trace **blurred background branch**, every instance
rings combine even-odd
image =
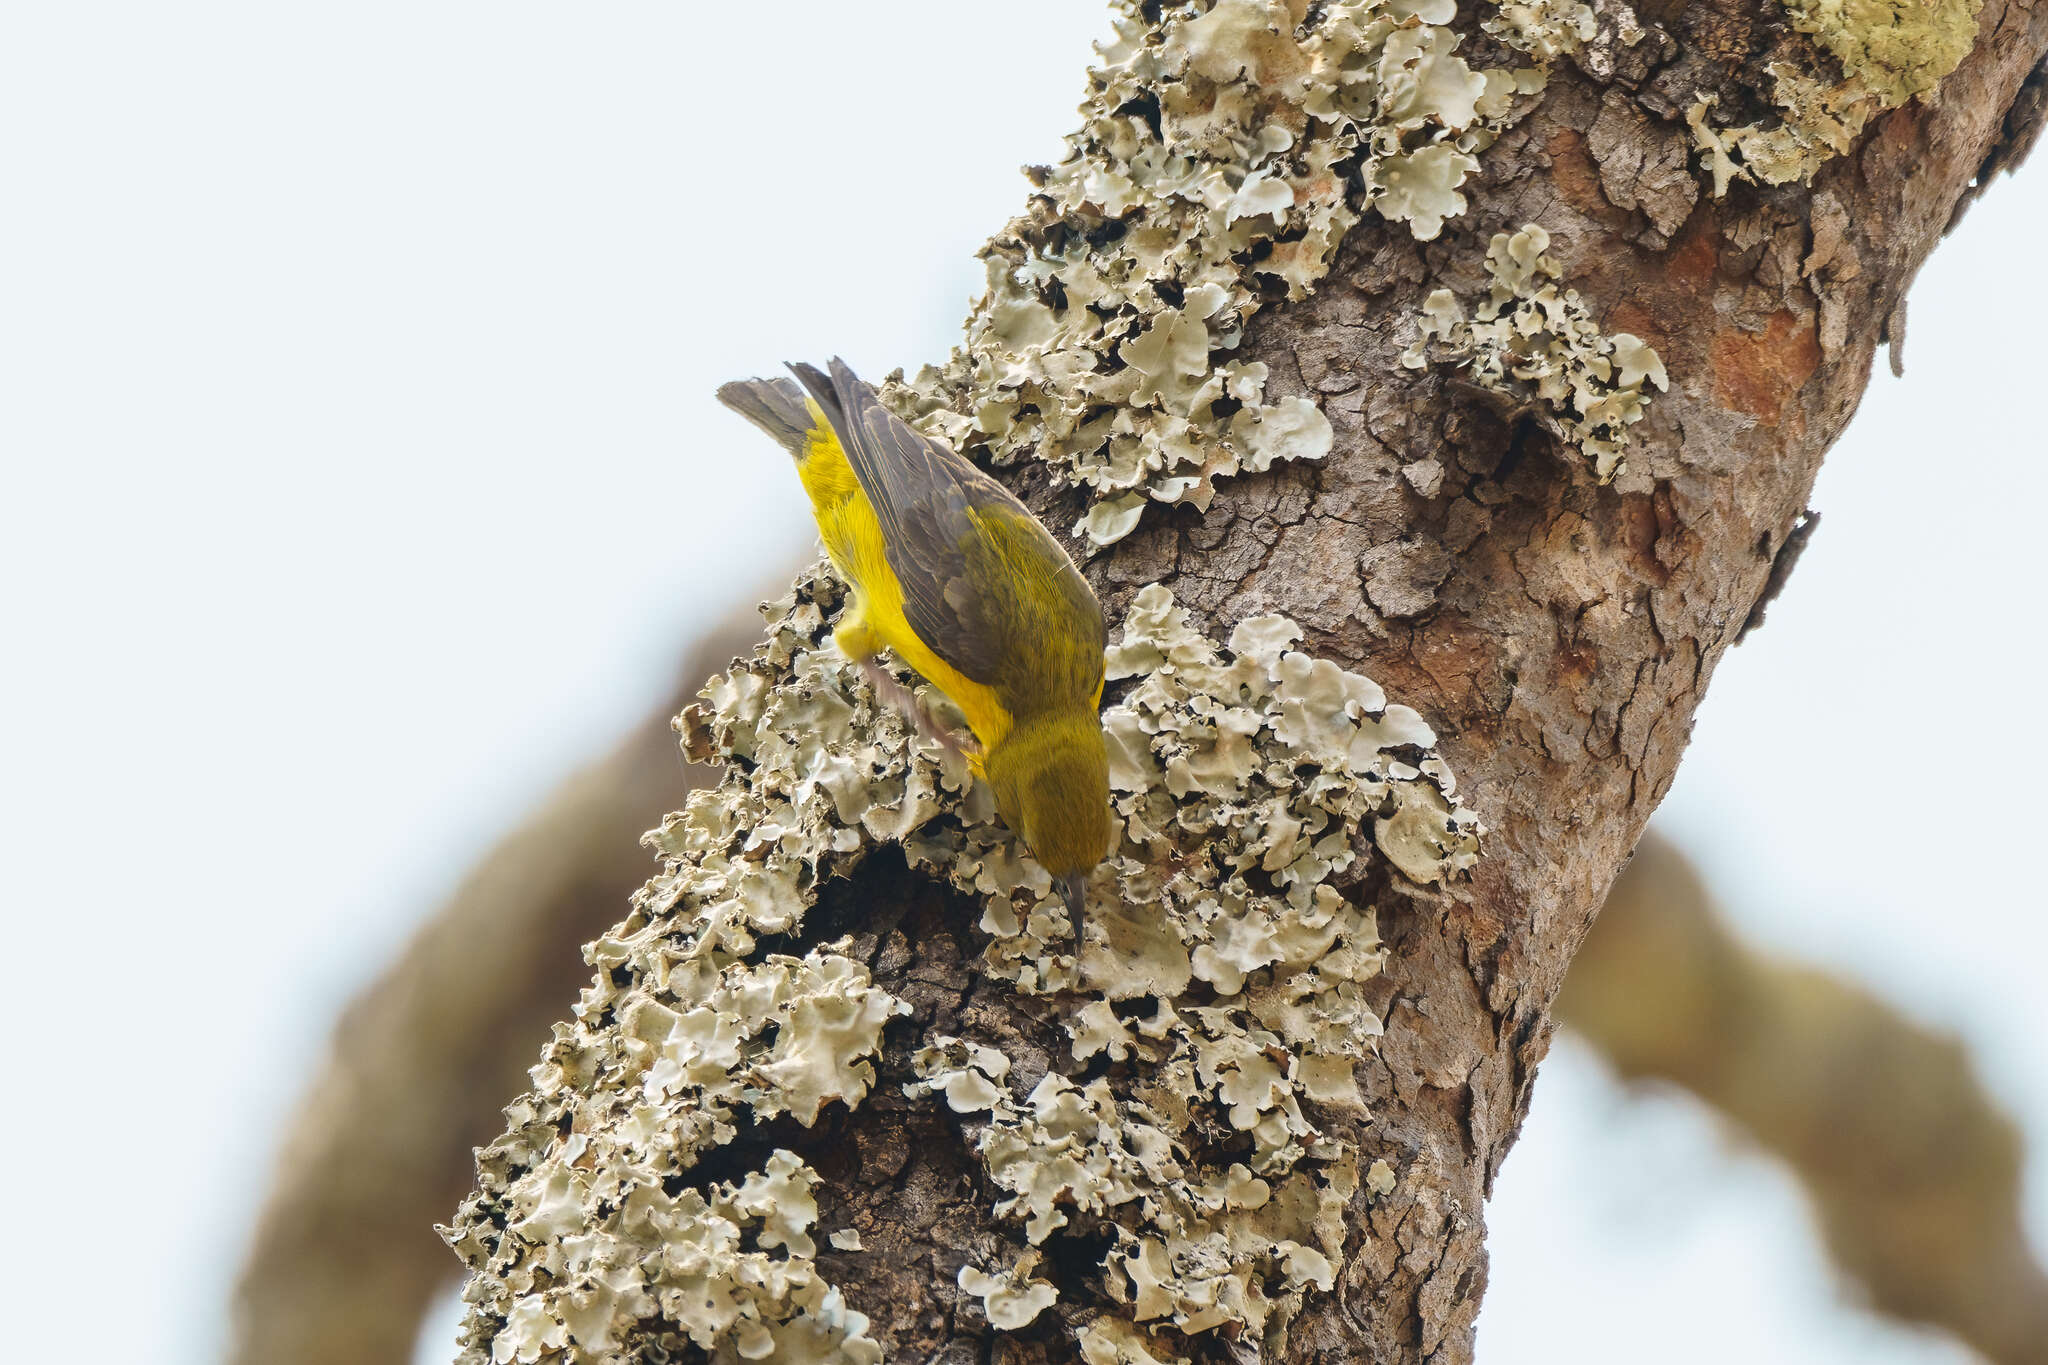
[[[1805,1190],[1830,1255],[1879,1313],[1945,1328],[1999,1365],[2048,1363],[2048,1277],[2029,1252],[2019,1212],[2022,1145],[2017,1127],[1990,1101],[1959,1041],[1906,1018],[1868,992],[1814,969],[1774,959],[1736,939],[1685,856],[1653,831],[1641,841],[1574,964],[1556,1006],[1559,1021],[1581,1032],[1625,1078],[1671,1082],[1689,1091],[1790,1167]]]
[[[627,898],[654,866],[637,837],[711,772],[683,767],[668,720],[707,677],[756,640],[757,617],[737,611],[688,653],[677,690],[607,757],[586,769],[504,839],[338,1023],[326,1068],[314,1081],[290,1131],[235,1296],[235,1365],[399,1365],[411,1359],[423,1315],[460,1268],[430,1226],[448,1216],[470,1183],[470,1149],[497,1131],[502,1099],[518,1092],[551,1024],[588,977],[579,946],[621,917]],[[1557,1010],[1628,1078],[1669,1082],[1689,1090],[1792,1169],[1807,1192],[1830,1255],[1878,1313],[1944,1327],[1999,1365],[2048,1363],[2048,1278],[2030,1256],[2018,1215],[2021,1139],[1978,1084],[1961,1045],[1825,973],[1776,961],[1735,939],[1686,858],[1654,832],[1644,839],[1574,965]]]
[[[580,946],[622,916],[629,897],[655,866],[638,838],[716,770],[685,766],[668,723],[704,680],[757,640],[760,618],[749,610],[735,613],[687,653],[678,690],[608,755],[576,775],[489,852],[378,980],[353,1002],[335,1027],[331,1050],[290,1127],[236,1292],[231,1359],[241,1365],[378,1365],[409,1361],[423,1316],[436,1293],[455,1280],[460,1265],[434,1231],[472,1184],[471,1150],[500,1130],[500,1105],[521,1092],[551,1025],[590,977]]]

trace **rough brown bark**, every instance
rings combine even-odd
[[[229,1359],[244,1365],[362,1365],[408,1361],[429,1299],[458,1269],[432,1227],[469,1185],[471,1149],[496,1132],[504,1099],[522,1088],[538,1041],[587,975],[579,947],[608,924],[648,872],[640,833],[707,776],[681,763],[668,719],[708,676],[749,645],[758,631],[751,612],[706,634],[689,652],[678,693],[605,757],[575,777],[492,850],[379,981],[353,1002],[335,1027],[332,1051],[287,1135],[236,1293]]]
[[[1982,1090],[1960,1043],[1909,1021],[1869,994],[1812,969],[1775,962],[1740,942],[1720,919],[1700,878],[1676,849],[1651,833],[1617,881],[1557,1000],[1557,1018],[1586,1035],[1625,1078],[1671,1081],[1696,1095],[1793,1168],[1810,1196],[1830,1253],[1883,1314],[1944,1326],[1998,1365],[2044,1365],[2048,1360],[2048,1276],[2030,1254],[2019,1215],[2022,1151],[2018,1130]]]
[[[1336,452],[1319,468],[1286,467],[1227,487],[1209,512],[1150,525],[1091,571],[1113,616],[1146,581],[1165,580],[1215,628],[1263,611],[1284,610],[1311,629],[1310,646],[1372,676],[1431,716],[1470,799],[1493,830],[1470,895],[1381,927],[1395,953],[1383,982],[1386,1027],[1368,1093],[1376,1120],[1369,1148],[1404,1172],[1392,1198],[1375,1210],[1334,1302],[1311,1306],[1295,1337],[1299,1360],[1468,1360],[1485,1272],[1481,1207],[1520,1121],[1550,1030],[1548,1008],[1610,880],[1670,781],[1713,667],[1742,625],[1805,501],[1821,458],[1856,408],[1885,322],[2000,133],[2008,109],[2048,43],[2048,7],[1990,3],[1982,11],[1978,50],[1944,83],[1938,108],[1912,104],[1877,119],[1855,153],[1826,165],[1813,184],[1699,202],[1666,251],[1640,246],[1644,219],[1609,202],[1588,138],[1610,107],[1675,113],[1650,72],[1636,91],[1577,72],[1555,80],[1545,106],[1488,153],[1473,208],[1440,242],[1421,247],[1371,221],[1346,240],[1337,269],[1312,300],[1264,313],[1247,343],[1287,388],[1319,394],[1337,431]],[[1634,459],[1647,480],[1604,489],[1540,438],[1399,369],[1402,323],[1433,284],[1467,277],[1487,233],[1538,215],[1597,316],[1653,342],[1674,379],[1651,413]],[[891,1188],[856,1196],[918,1248],[941,1240],[948,1170],[931,1134],[891,1140],[884,1115],[859,1113],[851,1126],[908,1163]],[[851,1265],[842,1272],[856,1302],[899,1306],[888,1323],[910,1359],[946,1348],[955,1331],[919,1283],[914,1254],[878,1278]],[[1757,8],[1728,3],[1690,5],[1671,26],[1688,61],[1721,61],[1761,85]],[[939,917],[885,983],[966,959]],[[1401,466],[1435,457],[1448,472],[1435,497],[1419,496]],[[1007,1009],[970,993],[968,1009]]]
[[[1292,1327],[1290,1360],[1468,1360],[1485,1272],[1481,1205],[1522,1117],[1558,985],[1608,884],[1669,782],[1712,668],[1745,622],[1801,510],[1822,454],[1850,417],[1906,284],[1998,140],[2009,109],[2048,44],[2048,9],[1995,0],[1983,7],[1977,48],[1931,99],[1878,116],[1809,182],[1700,199],[1688,215],[1667,171],[1691,156],[1678,121],[1698,92],[1760,89],[1783,15],[1723,0],[1663,12],[1670,39],[1607,48],[1554,75],[1541,106],[1485,152],[1464,214],[1430,244],[1372,218],[1353,230],[1313,298],[1260,312],[1243,349],[1270,368],[1269,396],[1316,394],[1337,435],[1329,459],[1230,480],[1207,511],[1154,509],[1141,530],[1088,567],[1112,619],[1146,583],[1166,583],[1213,637],[1262,612],[1283,611],[1308,629],[1307,650],[1373,676],[1435,725],[1468,799],[1493,829],[1471,885],[1380,920],[1392,961],[1373,989],[1386,1036],[1364,1071],[1372,1125],[1332,1120],[1333,1132],[1399,1175],[1377,1201],[1357,1200],[1337,1293],[1310,1297]],[[1019,1333],[993,1334],[953,1277],[1008,1247],[952,1114],[902,1097],[917,1039],[936,1031],[1000,1040],[1023,1087],[1052,1065],[1062,1041],[1046,1003],[977,976],[974,907],[881,853],[821,892],[795,948],[846,933],[878,985],[913,1008],[912,1026],[889,1034],[868,1101],[804,1129],[784,1119],[754,1126],[691,1172],[687,1184],[745,1172],[786,1146],[823,1174],[820,1227],[857,1227],[866,1250],[817,1258],[896,1360],[1071,1360],[1070,1324],[1050,1317]],[[1660,351],[1673,381],[1640,428],[1628,476],[1604,486],[1529,419],[1489,408],[1433,370],[1405,371],[1398,360],[1429,290],[1475,291],[1487,236],[1533,220],[1549,231],[1552,255],[1606,329],[1641,335]],[[1018,480],[1051,525],[1071,525],[1080,504],[1029,472]],[[1199,1359],[1257,1356],[1257,1344],[1209,1334],[1180,1348]],[[1066,1241],[1048,1268],[1064,1286],[1086,1283],[1088,1247]],[[506,1213],[486,1202],[465,1211],[478,1262]],[[493,1335],[487,1314],[474,1321],[476,1351]],[[1083,1289],[1061,1303],[1094,1309]]]

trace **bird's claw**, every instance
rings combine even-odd
[[[863,657],[859,661],[865,675],[879,698],[909,718],[919,735],[964,759],[981,754],[981,746],[971,735],[963,735],[935,721],[915,693],[899,682],[873,657]]]

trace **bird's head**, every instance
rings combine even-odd
[[[981,768],[993,791],[999,815],[1053,877],[1069,909],[1079,919],[1087,875],[1107,854],[1111,836],[1106,749],[1100,721],[1092,707],[1076,707],[1022,721],[984,756]]]

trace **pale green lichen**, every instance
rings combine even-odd
[[[813,1171],[786,1150],[738,1181],[668,1192],[708,1151],[734,1140],[740,1122],[786,1114],[809,1127],[828,1103],[858,1104],[870,1089],[882,1027],[908,1008],[878,987],[840,941],[797,956],[760,952],[759,937],[797,928],[821,878],[957,801],[968,779],[955,756],[918,744],[829,647],[820,602],[808,591],[777,609],[769,638],[750,663],[715,681],[685,727],[690,745],[738,757],[721,786],[694,792],[687,809],[649,837],[666,857],[665,871],[638,895],[634,916],[586,950],[599,973],[532,1073],[533,1091],[508,1109],[509,1131],[478,1154],[479,1187],[444,1234],[472,1268],[463,1362],[614,1361],[643,1349],[632,1324],[658,1317],[671,1345],[687,1341],[722,1358],[870,1365],[881,1358],[864,1316],[848,1308],[815,1264]]]
[[[1115,1059],[1131,1073],[1127,1087],[1048,1073],[1022,1104],[1010,1096],[1008,1060],[993,1046],[936,1038],[921,1055],[919,1084],[983,1126],[973,1144],[1032,1248],[1083,1218],[1118,1230],[1102,1288],[1136,1316],[1192,1332],[1235,1326],[1275,1339],[1306,1293],[1328,1289],[1342,1248],[1344,1203],[1358,1184],[1358,1155],[1316,1116],[1362,1113],[1353,1070],[1381,1028],[1362,991],[1383,961],[1369,888],[1446,881],[1473,864],[1479,826],[1456,799],[1428,726],[1364,678],[1292,648],[1301,632],[1279,616],[1241,623],[1227,648],[1201,637],[1162,587],[1140,593],[1108,668],[1128,693],[1105,713],[1120,836],[1095,881],[1080,945],[1045,872],[993,817],[992,803],[950,751],[916,737],[829,642],[841,588],[817,571],[771,609],[768,641],[708,688],[680,724],[689,753],[729,755],[728,775],[650,837],[666,860],[627,920],[587,950],[599,973],[532,1073],[535,1089],[508,1109],[509,1131],[479,1153],[479,1187],[444,1234],[472,1268],[464,1364],[627,1360],[692,1344],[716,1358],[871,1364],[880,1350],[817,1263],[815,1172],[787,1150],[737,1180],[690,1182],[692,1168],[748,1121],[783,1113],[808,1126],[828,1104],[857,1105],[872,1086],[882,1028],[904,1010],[838,942],[795,956],[764,951],[761,936],[797,932],[821,885],[885,842],[983,902],[987,971],[1027,992],[1063,991],[1075,1060]],[[999,1329],[1035,1321],[1056,1298],[1028,1252],[1008,1266],[975,1265],[959,1279]],[[1101,1319],[1080,1338],[1089,1358],[1174,1359]]]
[[[1591,7],[1576,0],[1509,0],[1498,5],[1496,14],[1481,21],[1481,28],[1507,45],[1546,63],[1575,52],[1595,36],[1598,24]]]
[[[1312,399],[1268,396],[1266,366],[1237,356],[1248,320],[1276,293],[1299,299],[1324,276],[1345,233],[1370,211],[1428,241],[1467,206],[1462,190],[1483,149],[1530,107],[1551,62],[1593,32],[1592,12],[1578,0],[1537,0],[1504,6],[1483,25],[1506,47],[1535,59],[1529,67],[1474,70],[1460,54],[1451,0],[1222,0],[1162,7],[1151,20],[1138,0],[1117,0],[1116,39],[1103,47],[1065,160],[1038,175],[1033,208],[983,249],[989,289],[967,320],[967,340],[946,362],[885,394],[906,418],[995,464],[1041,459],[1093,495],[1073,533],[1100,547],[1131,533],[1149,502],[1210,504],[1217,479],[1328,453],[1333,430]]]
[[[1155,1337],[1123,1318],[1105,1315],[1083,1326],[1077,1333],[1077,1345],[1084,1365],[1188,1365],[1186,1358],[1170,1351]]]
[[[1057,1291],[1050,1282],[1030,1277],[1041,1256],[1035,1250],[1024,1253],[1013,1267],[984,1272],[971,1265],[961,1267],[957,1277],[958,1287],[982,1300],[985,1315],[992,1326],[1001,1331],[1013,1331],[1029,1325],[1057,1300]]]
[[[1327,1142],[1277,1166],[1270,1182],[1242,1163],[1199,1163],[1184,1154],[1204,1137],[1202,1118],[1190,1112],[1239,1091],[1239,1108],[1250,1108],[1286,1087],[1279,1069],[1244,1046],[1220,1053],[1213,1068],[1198,1063],[1195,1049],[1182,1043],[1150,1068],[1149,1087],[1159,1090],[1157,1103],[1117,1097],[1103,1078],[1078,1086],[1056,1072],[1046,1075],[1021,1105],[1000,1087],[989,1103],[961,1110],[989,1115],[975,1143],[993,1181],[1008,1194],[995,1211],[1021,1221],[1032,1244],[1042,1244],[1074,1217],[1109,1229],[1116,1238],[1103,1266],[1103,1287],[1139,1321],[1165,1320],[1189,1335],[1231,1325],[1262,1338],[1277,1312],[1281,1327],[1309,1286],[1330,1291],[1344,1236],[1343,1205],[1357,1182],[1355,1159],[1343,1143]],[[939,1038],[917,1058],[929,1089],[944,1090],[960,1069],[981,1070],[959,1039]],[[1265,1063],[1248,1075],[1238,1069],[1249,1060]],[[1226,1037],[1244,1036],[1225,1022]]]
[[[1775,186],[1806,180],[1831,159],[1848,151],[1878,107],[1854,83],[1828,84],[1786,62],[1773,62],[1766,68],[1773,84],[1773,98],[1781,116],[1777,123],[1717,128],[1708,121],[1717,97],[1701,97],[1688,108],[1686,117],[1695,145],[1712,180],[1714,198],[1721,198],[1735,179]]]
[[[1655,350],[1631,333],[1603,333],[1576,290],[1558,288],[1556,263],[1547,255],[1549,236],[1539,225],[1527,224],[1516,233],[1495,233],[1487,252],[1487,269],[1494,283],[1468,315],[1464,304],[1448,289],[1434,290],[1423,303],[1418,337],[1402,354],[1402,364],[1418,369],[1436,360],[1458,364],[1471,382],[1515,404],[1534,403],[1555,435],[1580,449],[1602,482],[1620,473],[1632,426],[1642,418],[1650,396],[1645,385],[1664,391],[1669,379]]]
[[[1778,60],[1768,64],[1776,120],[1719,128],[1709,121],[1718,99],[1707,95],[1695,100],[1685,115],[1718,199],[1736,178],[1775,186],[1808,179],[1833,157],[1846,153],[1873,117],[1930,92],[1957,67],[1973,47],[1982,0],[1782,0],[1795,28],[1831,57],[1840,74],[1824,69],[1818,52],[1805,62]]]
[[[501,1280],[472,1279],[470,1302],[488,1304],[495,1320],[486,1341],[472,1334],[463,1359],[509,1365],[544,1361],[625,1359],[625,1327],[658,1311],[677,1325],[677,1336],[728,1359],[880,1365],[881,1349],[865,1335],[868,1320],[817,1274],[809,1228],[814,1220],[817,1175],[790,1151],[775,1150],[763,1169],[736,1181],[668,1196],[657,1181],[612,1182],[613,1173],[578,1134],[562,1143],[562,1161],[538,1165],[521,1184],[546,1178],[532,1213],[498,1235],[494,1261],[509,1251],[526,1261]],[[471,1227],[453,1239],[458,1250],[474,1257],[486,1255],[481,1232]],[[594,1191],[608,1185],[600,1201],[617,1198],[621,1204],[595,1224],[588,1219]],[[516,1208],[523,1194],[517,1183],[508,1192]]]
[[[1196,634],[1167,591],[1154,585],[1134,599],[1123,638],[1108,651],[1108,678],[1137,681],[1103,716],[1120,838],[1094,875],[1094,905],[1078,952],[1047,879],[996,824],[931,826],[905,839],[906,855],[984,900],[981,927],[993,936],[983,966],[1026,991],[1078,990],[1105,1002],[1181,996],[1193,980],[1232,996],[1251,974],[1316,960],[1289,980],[1310,994],[1330,1036],[1347,1041],[1377,1030],[1358,1002],[1355,983],[1376,970],[1368,945],[1371,915],[1344,900],[1335,884],[1358,874],[1368,839],[1412,882],[1435,883],[1468,869],[1476,858],[1476,818],[1455,803],[1449,772],[1434,752],[1435,735],[1412,708],[1391,704],[1371,681],[1288,647],[1302,632],[1284,617],[1266,616],[1238,625],[1227,649]],[[1146,1049],[1144,1022],[1127,1029],[1084,1001],[1071,1025],[1078,1047]],[[1325,1069],[1312,1039],[1289,1038],[1310,1047],[1303,1065],[1314,1074]],[[1318,765],[1306,782],[1295,775],[1301,764]]]
[[[1065,1026],[1077,1062],[1103,1057],[1126,1073],[1117,1083],[1048,1072],[1021,1101],[1009,1090],[1010,1059],[989,1044],[937,1037],[917,1054],[915,1094],[933,1092],[975,1123],[974,1147],[1001,1198],[995,1206],[1036,1247],[1072,1228],[1113,1238],[1100,1286],[1139,1321],[1169,1324],[1184,1335],[1224,1329],[1284,1353],[1285,1327],[1309,1291],[1329,1291],[1343,1252],[1345,1204],[1359,1185],[1357,1151],[1318,1122],[1317,1112],[1361,1114],[1355,1071],[1382,1029],[1363,992],[1384,961],[1363,872],[1375,846],[1402,877],[1427,884],[1453,878],[1477,858],[1478,821],[1459,804],[1428,725],[1365,678],[1290,648],[1301,632],[1280,616],[1239,624],[1227,648],[1203,637],[1160,586],[1140,592],[1109,662],[1110,678],[1134,683],[1105,714],[1121,838],[1096,876],[1079,958],[1044,891],[983,851],[984,832],[941,825],[908,841],[910,859],[985,897],[986,970],[1028,992],[1073,991]],[[1083,1336],[1084,1359],[1166,1359],[1139,1337],[1105,1325]]]

